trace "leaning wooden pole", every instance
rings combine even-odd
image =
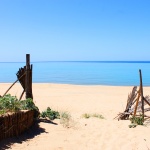
[[[140,78],[140,84],[141,96],[141,100],[142,104],[141,108],[142,110],[143,120],[144,122],[144,102],[143,93],[143,89],[142,76],[141,70],[139,70]]]
[[[3,97],[7,94],[10,89],[14,86],[17,81],[18,83],[18,80],[22,78],[25,74],[24,74],[14,82],[3,95]]]
[[[30,54],[26,54],[26,76],[25,85],[26,99],[29,98],[33,98],[32,93],[32,84],[31,75],[32,77],[30,66]]]
[[[141,94],[141,86],[138,92],[138,96],[136,100],[135,110],[134,111],[134,116],[136,116],[136,113],[139,101]]]

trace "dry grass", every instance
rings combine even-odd
[[[97,113],[91,114],[86,113],[82,115],[82,117],[87,119],[91,117],[95,117],[100,119],[104,119],[104,117],[100,114],[95,114]]]

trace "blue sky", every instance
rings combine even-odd
[[[0,62],[11,61],[25,61],[25,54],[27,53],[31,54],[31,60],[34,61],[75,61],[73,60],[82,61],[90,60],[88,61],[119,60],[150,60],[150,0],[0,0]]]

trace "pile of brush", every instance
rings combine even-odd
[[[150,117],[146,115],[146,112],[150,111],[150,96],[148,96],[148,95],[144,97],[142,94],[141,85],[138,91],[137,88],[137,86],[134,86],[131,93],[128,95],[127,104],[124,112],[123,113],[119,113],[116,118],[119,120],[125,120],[129,119],[130,116],[141,116],[141,114],[144,118],[145,121],[148,117],[149,119]]]

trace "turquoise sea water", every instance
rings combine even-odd
[[[85,61],[87,62],[32,62],[33,66],[33,82],[36,83],[56,83],[71,84],[92,85],[109,85],[126,86],[130,86],[139,85],[139,69],[143,70],[142,71],[143,83],[144,86],[150,86],[150,62],[128,62],[111,62],[100,62],[94,61],[96,62]],[[24,66],[26,64],[24,63],[0,63],[0,71],[1,69],[0,78],[0,82],[5,83],[10,83],[14,82],[17,78],[16,79],[16,74],[19,68]]]

